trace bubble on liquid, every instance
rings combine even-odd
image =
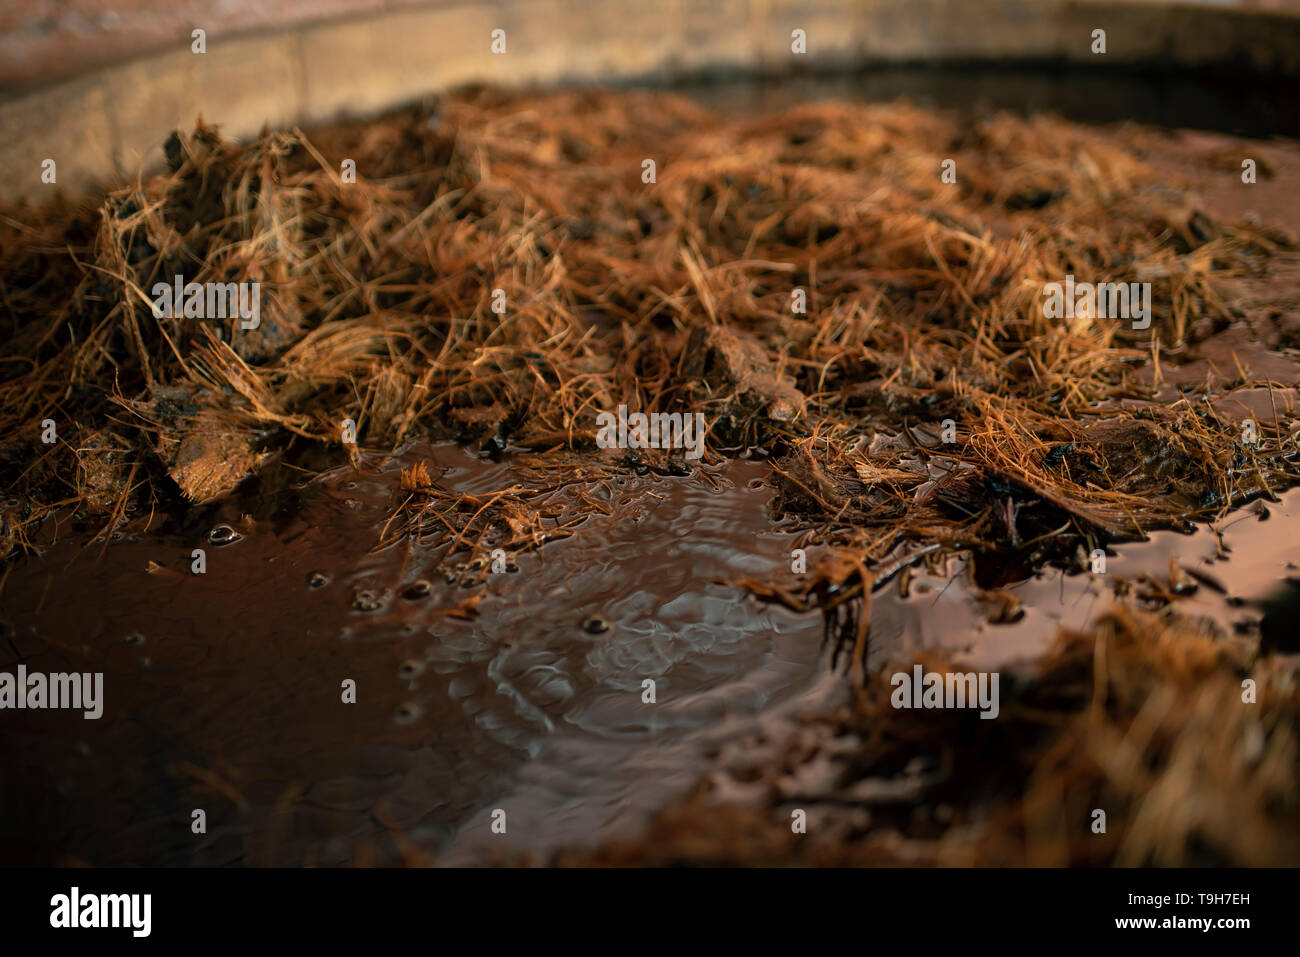
[[[399,706],[395,714],[395,720],[400,724],[408,724],[413,722],[420,716],[420,711],[419,706],[411,703],[406,703]]]
[[[593,616],[586,619],[582,624],[583,630],[589,634],[600,634],[609,631],[611,626],[608,620],[601,616]]]
[[[352,602],[352,607],[356,610],[366,612],[371,612],[380,608],[382,604],[381,596],[375,591],[362,589],[356,592]]]
[[[211,529],[208,535],[208,539],[211,544],[220,546],[229,544],[235,541],[240,537],[232,526],[224,524],[215,526]]]
[[[129,646],[135,647],[143,644],[145,640],[144,636],[138,632],[134,632],[123,638],[123,643]]]
[[[400,677],[406,679],[415,678],[424,671],[425,666],[424,662],[413,659],[408,659],[399,666],[398,672]]]
[[[329,575],[323,571],[313,571],[308,577],[308,584],[310,588],[315,589],[321,588],[328,584],[330,580]]]
[[[420,579],[410,583],[403,591],[403,596],[410,600],[415,600],[426,597],[430,594],[431,586],[427,580]]]

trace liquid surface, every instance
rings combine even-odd
[[[462,621],[442,614],[480,589],[447,582],[423,566],[432,558],[398,544],[373,553],[404,464],[422,456],[444,469],[440,482],[448,491],[489,492],[516,482],[507,466],[479,462],[452,447],[392,461],[368,475],[340,470],[305,491],[301,510],[285,522],[238,523],[236,540],[218,547],[172,537],[91,547],[64,542],[15,572],[5,591],[16,647],[30,671],[104,671],[105,717],[87,722],[79,713],[16,711],[6,715],[5,859],[48,860],[50,851],[95,864],[277,864],[423,861],[469,864],[593,840],[632,826],[695,783],[715,742],[797,709],[830,707],[844,688],[824,662],[821,619],[764,606],[714,579],[767,574],[788,562],[790,536],[774,532],[765,514],[770,489],[749,487],[762,467],[739,461],[713,478],[635,479],[614,487],[611,502],[635,498],[631,512],[588,519],[573,536],[517,558],[517,572],[487,576],[476,616]],[[207,547],[207,573],[188,575],[192,547]],[[408,599],[406,586],[422,577],[432,581],[428,595]],[[191,813],[206,810],[208,834],[190,834]],[[606,487],[571,486],[560,494],[610,495]],[[356,704],[341,703],[342,681],[356,682]],[[492,832],[492,810],[506,812],[506,835]]]

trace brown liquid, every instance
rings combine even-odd
[[[615,496],[639,494],[630,517],[593,517],[572,537],[518,558],[519,572],[488,576],[477,619],[463,622],[438,614],[473,592],[422,567],[429,558],[400,544],[373,553],[402,466],[423,456],[449,469],[440,480],[450,490],[487,491],[513,483],[509,470],[446,447],[419,450],[365,475],[340,469],[307,490],[302,510],[285,521],[240,528],[240,539],[221,547],[172,535],[91,548],[65,541],[13,572],[6,588],[6,609],[29,671],[105,671],[105,716],[88,722],[78,713],[18,711],[5,714],[4,859],[40,862],[70,857],[96,864],[323,864],[402,860],[386,829],[449,862],[481,861],[564,843],[585,843],[635,823],[690,787],[702,772],[709,743],[794,706],[825,708],[844,690],[823,664],[821,620],[765,606],[714,580],[788,569],[790,536],[773,531],[765,512],[770,489],[748,487],[764,467],[740,461],[721,471],[717,491],[701,478],[626,480]],[[419,577],[432,581],[431,593],[415,601],[402,597],[403,586]],[[207,548],[207,574],[188,575],[190,548]],[[365,613],[352,607],[358,590],[377,596],[380,606]],[[507,835],[491,834],[490,810],[507,810]],[[189,833],[193,808],[207,811],[208,834]],[[357,681],[357,704],[339,702],[344,678]],[[642,680],[656,680],[657,704],[642,704]],[[590,635],[582,624],[596,615],[608,620],[609,630]],[[183,575],[145,574],[150,560]],[[321,570],[329,583],[312,589],[308,579]]]

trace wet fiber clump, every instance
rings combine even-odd
[[[1225,508],[1293,481],[1295,448],[1279,428],[1265,428],[1252,446],[1201,402],[1148,402],[1154,391],[1137,374],[1159,347],[1185,343],[1197,323],[1222,327],[1241,318],[1231,283],[1295,241],[1269,226],[1215,222],[1126,147],[1123,132],[1003,114],[967,121],[905,105],[815,104],[768,117],[726,119],[667,94],[583,92],[529,95],[471,91],[379,122],[305,133],[269,133],[241,148],[204,125],[169,142],[169,172],[112,193],[99,205],[10,210],[0,222],[7,350],[1,466],[8,488],[0,546],[11,555],[50,509],[70,506],[107,529],[136,511],[221,497],[272,461],[322,448],[333,461],[421,437],[453,438],[494,455],[503,451],[568,452],[555,466],[682,467],[664,449],[594,451],[597,414],[617,409],[705,415],[710,457],[750,446],[771,457],[783,491],[780,508],[874,564],[909,538],[991,550],[1034,546],[1034,560],[1068,559],[1101,543]],[[1141,333],[1109,318],[1046,319],[1040,290],[1066,276],[1152,283],[1153,323]],[[261,283],[260,323],[154,315],[148,290],[178,275],[193,281]],[[957,183],[940,180],[943,158],[956,159]],[[357,182],[342,180],[342,159],[356,159]],[[59,440],[43,444],[39,424],[54,421]]]

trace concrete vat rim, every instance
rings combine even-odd
[[[190,128],[199,115],[236,141],[253,137],[266,125],[282,128],[374,115],[468,83],[487,82],[509,87],[595,83],[666,85],[704,76],[778,76],[791,73],[829,73],[913,64],[991,64],[1254,75],[1300,78],[1300,15],[1173,3],[1139,4],[1124,0],[998,0],[978,5],[965,0],[667,0],[653,5],[631,0],[442,0],[425,5],[296,25],[274,31],[208,39],[207,53],[193,54],[188,43],[0,101],[0,199],[41,198],[50,187],[41,181],[45,159],[57,161],[57,186],[76,193],[161,167],[161,145],[173,128]],[[808,56],[791,54],[791,30],[806,30]],[[506,55],[491,52],[492,30],[506,31]],[[1095,29],[1106,30],[1105,59],[1091,50]]]

